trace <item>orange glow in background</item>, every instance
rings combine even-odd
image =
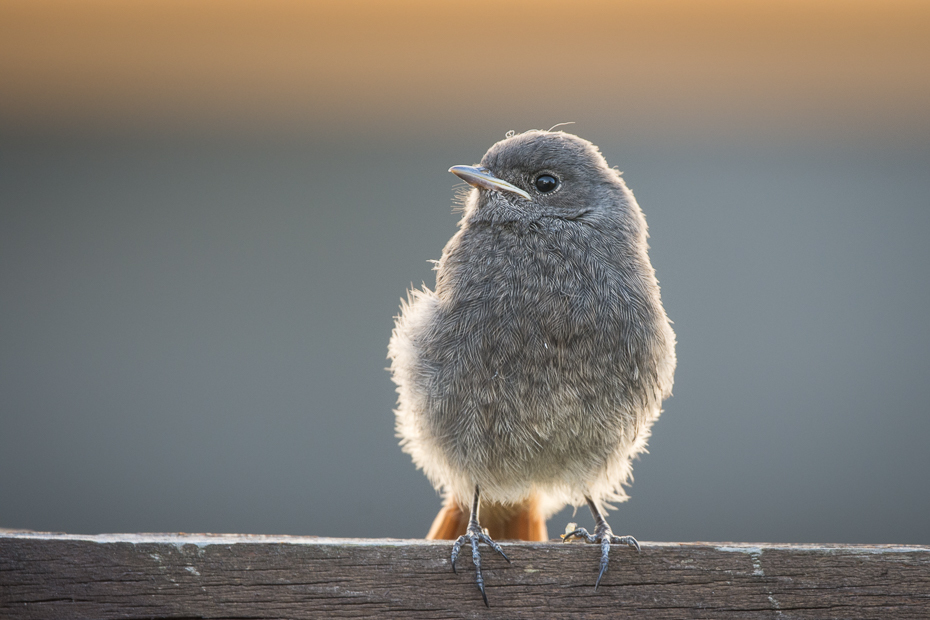
[[[469,133],[492,118],[518,129],[570,120],[636,133],[784,135],[930,135],[930,2],[893,0],[772,1],[768,2],[662,0],[655,2],[376,2],[372,1],[304,2],[277,0],[267,2],[146,0],[47,1],[27,0],[0,4],[0,127],[20,131],[79,128],[120,130],[269,133],[273,134],[418,130]]]

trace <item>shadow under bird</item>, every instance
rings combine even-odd
[[[563,536],[600,545],[601,555],[595,590],[606,572],[611,543],[640,548],[633,536],[615,536],[603,515],[609,502],[625,501],[633,457],[643,451],[664,399],[671,395],[675,365],[675,337],[660,300],[659,286],[647,254],[647,228],[643,213],[619,174],[592,143],[566,132],[534,131],[509,136],[491,147],[477,166],[453,166],[450,171],[471,185],[458,231],[446,245],[436,267],[436,289],[413,290],[402,305],[389,346],[392,377],[397,386],[396,426],[403,448],[446,499],[427,537],[453,540],[452,568],[463,545],[471,545],[478,586],[487,605],[479,546],[482,541],[506,558],[496,539],[547,540],[546,519],[567,504],[588,505],[596,522],[593,535],[581,527]]]

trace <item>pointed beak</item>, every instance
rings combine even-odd
[[[472,186],[503,192],[509,192],[518,195],[527,200],[531,199],[530,195],[525,191],[513,185],[494,176],[485,169],[471,166],[457,165],[448,170]]]

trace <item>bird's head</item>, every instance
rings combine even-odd
[[[554,132],[533,130],[506,138],[491,147],[477,166],[454,166],[449,170],[474,187],[466,202],[465,221],[489,220],[494,221],[531,221],[549,217],[571,220],[599,214],[622,207],[627,191],[617,171],[610,168],[595,145],[577,136],[559,131]]]

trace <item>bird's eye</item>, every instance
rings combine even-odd
[[[535,183],[535,188],[542,193],[548,193],[554,190],[558,185],[558,179],[551,175],[547,174],[543,174],[536,178]]]

